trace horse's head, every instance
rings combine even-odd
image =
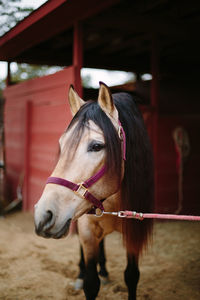
[[[71,220],[75,220],[92,209],[94,205],[94,199],[102,200],[114,194],[118,191],[120,182],[122,175],[121,141],[119,131],[121,127],[119,124],[118,112],[114,104],[109,90],[106,85],[101,83],[99,93],[98,100],[85,102],[79,97],[72,87],[69,89],[69,101],[72,113],[74,117],[71,122],[68,128],[61,137],[59,141],[60,145],[60,156],[57,164],[45,187],[42,195],[35,207],[35,222],[36,232],[43,237],[61,238],[67,234]],[[93,196],[86,198],[86,192]]]

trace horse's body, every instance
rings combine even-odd
[[[61,154],[56,167],[51,176],[35,209],[35,220],[36,232],[43,237],[61,238],[67,234],[71,220],[78,220],[78,231],[81,244],[83,248],[85,265],[84,283],[83,287],[87,300],[94,300],[98,294],[100,283],[96,267],[98,254],[99,244],[105,236],[115,230],[122,233],[127,252],[128,263],[125,272],[125,281],[128,287],[129,299],[136,299],[136,288],[139,277],[138,262],[139,255],[146,244],[152,228],[151,221],[146,220],[142,222],[135,220],[117,218],[109,215],[104,215],[99,218],[92,214],[86,214],[94,207],[102,207],[100,200],[103,201],[103,209],[108,212],[121,210],[152,211],[153,195],[153,181],[152,156],[148,138],[140,112],[130,95],[123,93],[111,95],[108,88],[101,83],[98,100],[85,103],[70,87],[69,98],[70,105],[74,117],[67,130],[60,139]],[[85,183],[91,177],[89,188],[85,188]]]

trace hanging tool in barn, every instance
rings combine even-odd
[[[190,151],[190,146],[189,137],[187,131],[182,127],[180,126],[175,128],[172,135],[174,140],[176,153],[177,155],[176,165],[178,176],[178,206],[176,212],[175,210],[175,214],[179,214],[181,212],[183,204],[183,178],[184,164],[189,155]]]

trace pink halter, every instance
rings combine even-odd
[[[81,184],[77,184],[59,177],[49,177],[47,180],[46,184],[50,184],[48,183],[60,185],[66,187],[70,189],[78,195],[83,198],[88,200],[89,201],[93,204],[94,208],[99,208],[103,213],[104,209],[102,202],[106,199],[100,200],[99,200],[90,193],[88,189],[90,187],[100,179],[106,173],[107,169],[105,165],[98,171],[98,172],[88,179],[82,183]],[[118,133],[120,138],[123,143],[123,159],[126,160],[126,136],[123,128],[120,121],[118,121],[119,123],[119,128]],[[95,213],[94,209],[93,209],[88,213]]]

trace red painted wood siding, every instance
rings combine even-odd
[[[6,156],[7,178],[13,199],[16,193],[16,188],[21,174],[25,173],[24,188],[24,201],[23,205],[25,210],[32,210],[34,204],[39,198],[45,183],[46,179],[50,174],[55,164],[58,152],[58,140],[61,134],[64,130],[71,119],[71,115],[67,100],[69,85],[74,83],[74,67],[69,68],[48,76],[31,80],[6,88],[4,95],[6,99],[5,112],[5,132]]]
[[[56,162],[58,151],[58,141],[59,137],[71,119],[71,115],[67,101],[67,94],[70,83],[74,83],[75,69],[71,67],[55,74],[32,80],[10,87],[5,90],[6,103],[5,112],[6,164],[7,162],[7,177],[12,195],[12,200],[16,193],[16,189],[21,173],[26,172],[24,184],[24,209],[28,210],[32,210],[34,204],[39,198],[45,183],[46,179],[50,174]],[[157,170],[158,174],[158,183],[156,188],[158,197],[155,209],[159,212],[175,212],[178,206],[178,175],[176,169],[176,153],[172,136],[173,129],[178,126],[183,126],[187,131],[190,139],[191,151],[187,161],[184,165],[183,184],[183,213],[200,214],[200,204],[199,200],[200,190],[200,143],[199,139],[200,125],[200,115],[188,114],[173,114],[165,115],[161,114],[158,118],[158,166]],[[152,119],[151,112],[147,111],[145,117],[150,136],[152,137]]]

